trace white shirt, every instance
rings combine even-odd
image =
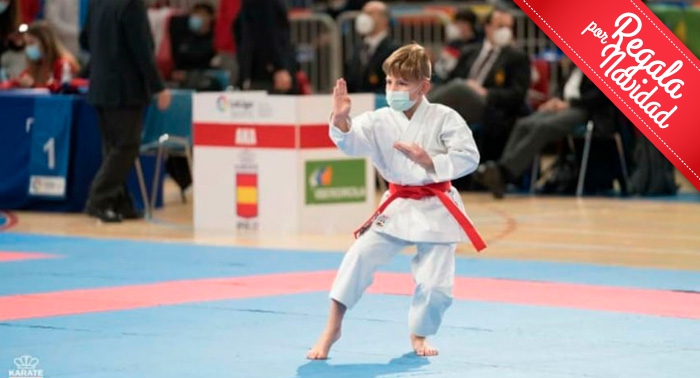
[[[568,102],[568,101],[576,99],[580,99],[580,87],[583,76],[583,72],[577,67],[575,67],[565,85],[563,93],[563,99]]]
[[[472,78],[480,84],[483,84],[484,80],[498,58],[502,48],[493,45],[488,40],[484,40],[482,48],[477,58],[471,68],[470,71],[469,77]],[[483,68],[478,72],[475,71],[483,64]],[[493,52],[489,57],[489,52],[493,50]],[[484,60],[488,57],[488,61]]]
[[[462,117],[451,108],[438,104],[431,104],[424,97],[410,120],[403,113],[387,107],[361,114],[351,119],[349,132],[345,133],[331,124],[329,135],[340,150],[351,156],[369,156],[382,177],[395,184],[416,186],[449,181],[474,172],[479,164],[480,156],[471,131]],[[469,240],[464,231],[437,197],[427,197],[419,200],[398,198],[383,211],[383,217],[372,226],[375,231],[413,242],[457,242]],[[398,141],[418,144],[431,156],[435,169],[428,171],[394,148],[393,144]],[[465,212],[461,198],[456,189],[452,188],[449,195],[461,210]],[[389,196],[386,192],[382,201]]]

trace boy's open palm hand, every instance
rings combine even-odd
[[[434,166],[432,158],[429,155],[423,148],[414,143],[411,144],[403,142],[394,142],[394,148],[405,154],[407,157],[427,170],[434,170]]]
[[[333,91],[333,113],[335,117],[339,119],[343,119],[347,118],[350,112],[351,108],[351,100],[348,94],[347,89],[347,84],[343,78],[337,80],[336,84]]]

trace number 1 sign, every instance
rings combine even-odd
[[[66,197],[67,178],[70,153],[70,139],[72,120],[73,101],[71,97],[62,96],[37,97],[35,104],[34,119],[27,131],[31,133],[31,144],[29,174],[29,195],[35,197],[42,197],[52,199],[62,199]]]

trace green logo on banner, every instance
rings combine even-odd
[[[306,204],[322,204],[339,203],[362,202],[366,201],[366,165],[364,159],[346,160],[306,161]]]

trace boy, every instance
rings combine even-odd
[[[473,172],[479,164],[479,154],[470,130],[464,120],[453,110],[441,105],[429,103],[424,96],[430,89],[431,65],[425,50],[416,43],[399,48],[384,62],[383,69],[387,77],[386,94],[389,107],[366,113],[350,119],[351,102],[344,79],[338,80],[333,93],[333,111],[330,124],[330,136],[340,150],[349,155],[370,157],[381,175],[390,182],[390,191],[385,194],[380,207],[375,214],[356,234],[357,239],[344,258],[330,293],[331,307],[327,325],[317,343],[307,355],[308,359],[326,359],[333,343],[340,338],[342,320],[347,309],[352,308],[372,282],[374,272],[405,247],[416,244],[417,253],[412,262],[413,277],[417,284],[409,313],[410,339],[414,350],[418,356],[435,356],[439,352],[427,343],[426,337],[436,333],[446,309],[451,305],[456,243],[466,241],[466,232],[478,251],[486,247],[464,212],[464,207],[458,192],[450,186],[450,181]]]

